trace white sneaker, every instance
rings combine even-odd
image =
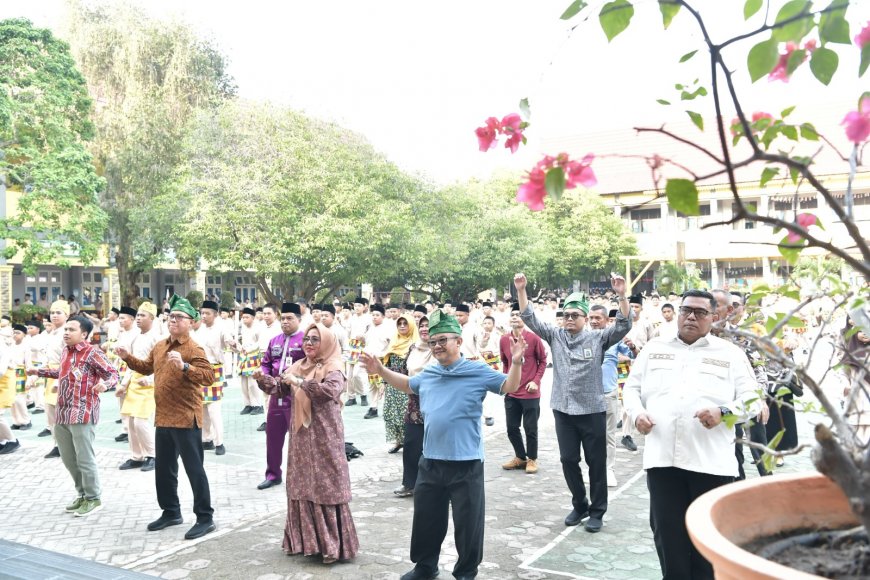
[[[607,469],[607,486],[612,488],[618,486],[616,477],[615,472],[611,469]]]

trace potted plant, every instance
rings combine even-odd
[[[672,139],[713,165],[701,171],[654,153],[641,156],[651,171],[652,186],[671,208],[686,216],[699,216],[699,187],[722,184],[729,190],[733,213],[729,219],[704,223],[703,228],[731,227],[735,223],[749,222],[773,228],[765,243],[777,247],[783,261],[793,266],[809,251],[836,257],[861,284],[824,269],[813,283],[791,276],[779,285],[756,284],[749,302],[747,323],[733,332],[753,342],[786,375],[796,377],[817,402],[793,404],[800,409],[812,407],[825,415],[816,427],[812,457],[819,474],[771,477],[722,487],[696,501],[687,520],[695,545],[714,565],[718,578],[798,578],[807,576],[748,553],[739,547],[764,537],[804,530],[847,528],[827,538],[832,544],[862,540],[870,526],[870,444],[861,423],[870,431],[870,411],[859,414],[870,397],[870,347],[848,362],[849,393],[842,408],[822,383],[843,369],[844,346],[856,336],[870,335],[867,306],[870,295],[870,245],[856,220],[854,184],[870,132],[870,92],[853,95],[855,107],[842,111],[842,130],[851,149],[841,153],[834,136],[807,120],[793,121],[794,106],[773,114],[742,100],[741,80],[748,75],[750,81],[787,82],[793,75],[812,76],[826,87],[838,71],[841,56],[858,62],[857,78],[862,78],[870,64],[870,25],[850,20],[856,2],[833,0],[818,8],[807,0],[746,0],[727,7],[742,11],[746,28],[725,39],[716,38],[717,21],[707,21],[694,2],[687,0],[658,0],[662,24],[667,29],[676,18],[691,20],[701,43],[688,47],[680,62],[707,58],[709,77],[676,85],[679,101],[694,108],[684,112],[699,131],[714,125],[713,140],[701,134],[681,134],[664,127],[634,127],[639,134],[654,134]],[[534,210],[545,210],[547,196],[558,197],[568,188],[596,185],[595,159],[620,154],[596,152],[580,158],[567,154],[547,155],[528,172],[516,198]],[[612,0],[593,10],[585,0],[575,0],[561,18],[588,21],[596,17],[609,42],[635,23],[635,6],[628,0]],[[476,131],[480,151],[488,151],[502,138],[513,153],[525,142],[530,110],[528,100],[523,98],[517,113],[487,119]],[[793,201],[787,208],[764,208],[746,199],[739,176],[753,175],[755,188],[776,184],[794,190]],[[805,345],[806,357],[793,359],[779,341],[786,331],[805,329],[811,318],[821,326],[811,342]],[[823,151],[839,159],[847,184],[837,192],[816,171],[817,157]],[[744,443],[764,448],[766,463],[801,451],[807,446],[778,450],[782,431],[766,445]],[[825,228],[817,211],[802,209],[801,198],[809,193],[829,210],[837,226]],[[713,101],[713,119],[696,112],[705,98]],[[745,66],[735,66],[728,58],[745,45]],[[784,386],[758,396],[782,398]],[[854,328],[839,331],[847,313]],[[870,568],[853,572],[855,578],[870,575]],[[661,98],[662,106],[673,106],[671,100]]]

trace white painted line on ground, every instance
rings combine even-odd
[[[583,580],[587,578],[585,577],[563,572],[559,572],[533,567],[532,563],[551,550],[565,539],[576,529],[582,527],[582,525],[568,527],[549,543],[524,560],[519,566],[520,569],[530,570],[558,574]],[[625,483],[614,492],[608,495],[608,502],[618,499],[621,494],[644,475],[645,471],[641,469]]]

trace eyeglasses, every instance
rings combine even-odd
[[[427,343],[430,348],[434,348],[436,346],[445,347],[448,341],[457,339],[455,337],[443,337],[439,339],[427,341]]]
[[[301,342],[305,343],[316,344],[321,342],[321,339],[317,337],[304,337]]]
[[[679,310],[681,316],[687,317],[693,314],[696,319],[704,319],[712,313],[706,309],[700,308],[696,308],[681,306]]]
[[[576,312],[572,313],[566,313],[564,314],[564,318],[571,320],[576,320],[582,317],[584,315],[583,314],[579,312]]]
[[[168,320],[172,321],[187,320],[192,320],[192,317],[187,316],[183,315],[173,314],[168,315]]]

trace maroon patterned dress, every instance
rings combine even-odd
[[[320,382],[304,380],[301,388],[311,400],[311,422],[309,427],[302,427],[290,437],[287,477],[288,512],[283,543],[283,550],[288,554],[321,555],[326,559],[350,560],[358,553],[359,543],[349,505],[351,494],[348,464],[344,449],[344,433],[340,397],[345,388],[346,380],[342,372],[332,371]]]

